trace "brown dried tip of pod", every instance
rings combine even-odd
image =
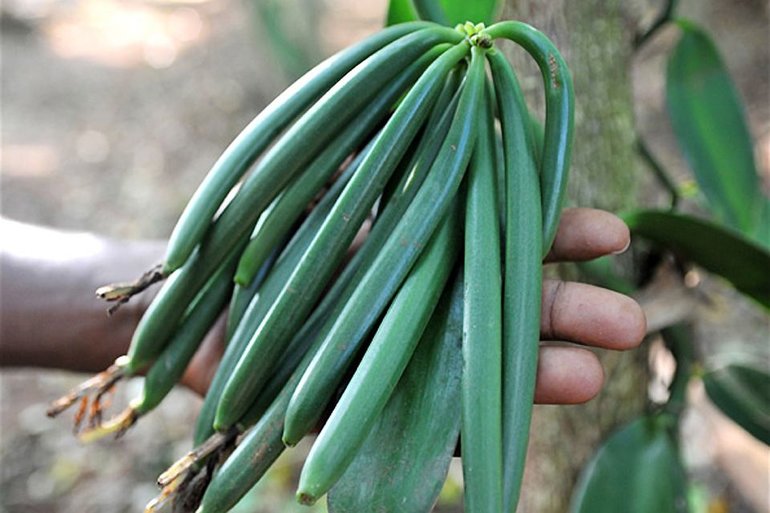
[[[145,272],[138,278],[131,282],[122,282],[111,284],[98,288],[95,292],[96,296],[109,302],[116,302],[108,310],[108,314],[111,315],[123,304],[127,302],[131,297],[143,291],[150,286],[166,278],[162,271],[162,263],[157,265]]]
[[[111,395],[114,391],[115,384],[125,377],[125,365],[127,361],[126,357],[119,357],[113,365],[82,383],[63,396],[52,402],[47,411],[48,417],[55,417],[72,406],[76,401],[80,403],[73,419],[73,429],[76,435],[82,430],[80,428],[87,414],[88,431],[101,427],[102,413],[111,403]],[[107,401],[102,400],[106,396]]]
[[[157,483],[161,488],[161,493],[146,506],[145,513],[158,513],[166,506],[171,504],[174,511],[195,511],[199,505],[205,491],[213,476],[215,468],[219,465],[233,446],[239,433],[236,427],[224,432],[216,433],[202,444],[178,460],[158,478]],[[199,463],[205,461],[205,466],[201,469]]]
[[[161,487],[166,487],[195,464],[207,458],[217,452],[222,452],[228,449],[233,443],[238,434],[238,429],[234,427],[225,432],[218,432],[209,437],[206,441],[186,454],[174,463],[158,477],[157,484]]]
[[[117,439],[124,435],[130,427],[134,425],[139,418],[139,414],[134,406],[129,406],[120,413],[105,423],[97,422],[76,434],[81,442],[88,443],[102,438],[110,434],[115,434],[115,438]]]

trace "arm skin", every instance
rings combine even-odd
[[[107,315],[108,304],[94,295],[95,289],[108,283],[133,280],[141,273],[159,262],[163,255],[165,243],[161,241],[128,242],[108,239],[87,233],[61,231],[0,219],[0,367],[43,367],[93,373],[104,369],[126,350],[132,333],[147,303],[141,300],[134,300],[124,305],[111,317]]]
[[[94,373],[104,369],[126,351],[134,328],[155,289],[145,292],[124,305],[111,317],[107,316],[105,303],[93,295],[96,288],[108,283],[131,280],[160,261],[165,249],[163,241],[117,241],[83,233],[63,232],[0,219],[0,367],[42,367]],[[646,327],[644,315],[638,304],[626,296],[586,284],[546,280],[543,287],[542,338],[613,350],[626,350],[637,346],[643,339]],[[546,345],[541,348],[535,398],[538,403],[573,404],[588,401],[600,391],[604,378],[601,365],[591,349],[571,346]],[[628,228],[613,214],[593,209],[568,209],[564,213],[548,262],[585,260],[624,251],[630,243]],[[222,325],[221,321],[204,343],[185,374],[182,382],[199,394],[206,390],[222,350]]]

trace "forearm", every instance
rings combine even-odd
[[[163,241],[116,241],[85,233],[63,232],[5,220],[0,220],[0,352],[0,367],[48,367],[89,372],[102,370],[126,351],[134,328],[147,302],[142,296],[136,297],[110,317],[106,313],[107,305],[93,294],[96,288],[111,282],[132,280],[161,260],[165,246]]]

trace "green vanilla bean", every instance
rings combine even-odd
[[[183,265],[195,247],[202,239],[211,220],[230,190],[259,156],[280,133],[287,126],[312,103],[342,78],[346,73],[373,53],[403,36],[429,26],[427,23],[415,22],[387,29],[325,60],[295,82],[258,114],[255,118],[228,147],[215,163],[194,194],[172,232],[164,262],[164,273],[168,274]]]
[[[461,273],[455,272],[408,365],[395,390],[350,466],[328,494],[328,506],[330,513],[370,511],[375,504],[382,511],[419,512],[431,511],[446,479],[448,469],[456,448],[460,429],[462,357],[461,347],[463,316],[463,279]]]
[[[462,75],[456,68],[449,76],[427,122],[427,126],[433,127],[430,136],[426,135],[420,142],[414,153],[399,172],[400,178],[393,188],[386,204],[364,242],[344,269],[306,323],[289,344],[275,372],[248,411],[238,422],[239,429],[244,430],[257,422],[278,394],[316,339],[323,338],[328,331],[328,319],[335,319],[344,308],[361,277],[365,275],[387,238],[410,203],[430,168],[429,164],[437,154],[448,129],[458,100],[458,90]],[[360,156],[367,154],[365,149]]]
[[[303,322],[336,267],[335,262],[343,255],[416,133],[422,125],[440,92],[446,76],[467,51],[467,46],[463,41],[447,51],[434,61],[404,98],[384,128],[377,141],[343,192],[277,300],[255,334],[224,390],[215,419],[215,429],[224,431],[237,422],[250,406],[252,399],[267,379],[266,371],[285,345],[297,324]]]
[[[338,317],[292,399],[285,424],[284,441],[289,445],[296,444],[316,423],[323,407],[329,401],[358,347],[374,321],[384,309],[447,211],[459,188],[475,142],[477,131],[477,111],[483,95],[484,69],[482,50],[472,46],[472,59],[450,129],[425,181],[381,251],[368,273],[362,278],[347,307]]]
[[[495,133],[490,92],[487,88],[479,123],[479,134],[469,168],[465,209],[464,295],[462,405],[462,458],[465,493],[464,497],[465,509],[468,513],[496,513],[502,511],[503,498],[502,491],[502,332],[501,247],[497,182]]]
[[[518,88],[518,83],[509,62],[496,50],[487,53],[494,81],[504,145],[505,185],[504,269],[503,282],[503,403],[503,511],[512,513],[516,510],[524,468],[534,394],[539,344],[542,283],[542,244],[541,207],[538,174],[528,134],[529,124],[526,108],[518,99],[520,95],[510,93]]]
[[[554,239],[559,222],[567,185],[574,128],[574,95],[572,78],[568,66],[554,44],[541,32],[527,24],[516,21],[504,21],[484,29],[481,33],[493,39],[506,38],[522,46],[534,59],[541,71],[544,83],[546,110],[545,135],[540,174],[542,201],[543,232],[542,243],[542,256],[547,254]]]
[[[446,284],[459,252],[461,227],[458,209],[454,207],[416,263],[393,300],[363,358],[330,416],[317,438],[303,467],[297,492],[298,502],[311,505],[330,489],[343,473],[364,441],[376,418],[382,410],[406,367]]]
[[[248,344],[251,337],[283,288],[285,282],[291,274],[342,191],[370,148],[371,142],[348,166],[332,187],[308,216],[282,252],[273,268],[247,307],[227,346],[207,392],[197,418],[193,440],[195,446],[199,446],[215,432],[213,425],[217,406],[223,389]]]
[[[388,114],[398,99],[417,79],[433,60],[448,49],[448,45],[437,45],[409,66],[393,80],[370,102],[369,106],[358,114],[305,170],[290,183],[272,205],[263,222],[259,224],[241,258],[236,275],[236,282],[243,284],[249,283],[278,240],[285,236],[291,226],[299,217],[313,198],[350,155],[383,120]]]
[[[396,40],[373,54],[357,66],[308,109],[268,151],[243,183],[239,191],[213,224],[200,244],[183,266],[173,273],[143,316],[132,339],[128,357],[130,366],[140,368],[154,358],[165,346],[184,309],[218,267],[233,251],[241,237],[251,232],[262,212],[292,178],[325,147],[341,127],[361,111],[385,84],[436,44],[456,41],[462,37],[454,30],[435,26],[419,30]],[[301,145],[304,151],[296,152]]]

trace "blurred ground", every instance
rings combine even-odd
[[[214,159],[249,120],[282,89],[285,80],[244,2],[234,0],[5,0],[0,21],[2,52],[2,215],[24,221],[130,238],[167,236],[180,211]],[[199,399],[183,389],[175,392],[156,412],[146,418],[122,440],[81,447],[69,435],[66,418],[50,422],[44,415],[45,403],[80,380],[65,373],[19,370],[0,373],[0,513],[139,512],[156,491],[153,482],[158,473],[186,450]],[[698,19],[714,33],[748,106],[749,119],[765,174],[770,166],[770,119],[767,9],[760,1],[682,1],[680,11]],[[676,34],[664,33],[640,56],[635,75],[639,125],[663,161],[675,169],[683,169],[669,131],[661,125],[663,56]],[[377,27],[384,1],[325,2],[318,26],[346,26],[346,30],[326,31],[342,38],[323,39],[318,54],[325,54]],[[299,511],[289,494],[302,452],[291,452],[244,510],[269,513]],[[741,497],[741,488],[722,475],[715,455],[697,449],[689,456],[711,495],[725,491],[725,511],[757,511]],[[696,445],[715,443],[706,432],[698,409],[690,424]],[[450,503],[458,498],[456,479],[446,494]],[[122,390],[123,399],[136,395],[137,383]],[[436,511],[456,511],[448,503]],[[760,332],[753,343],[763,344]]]

